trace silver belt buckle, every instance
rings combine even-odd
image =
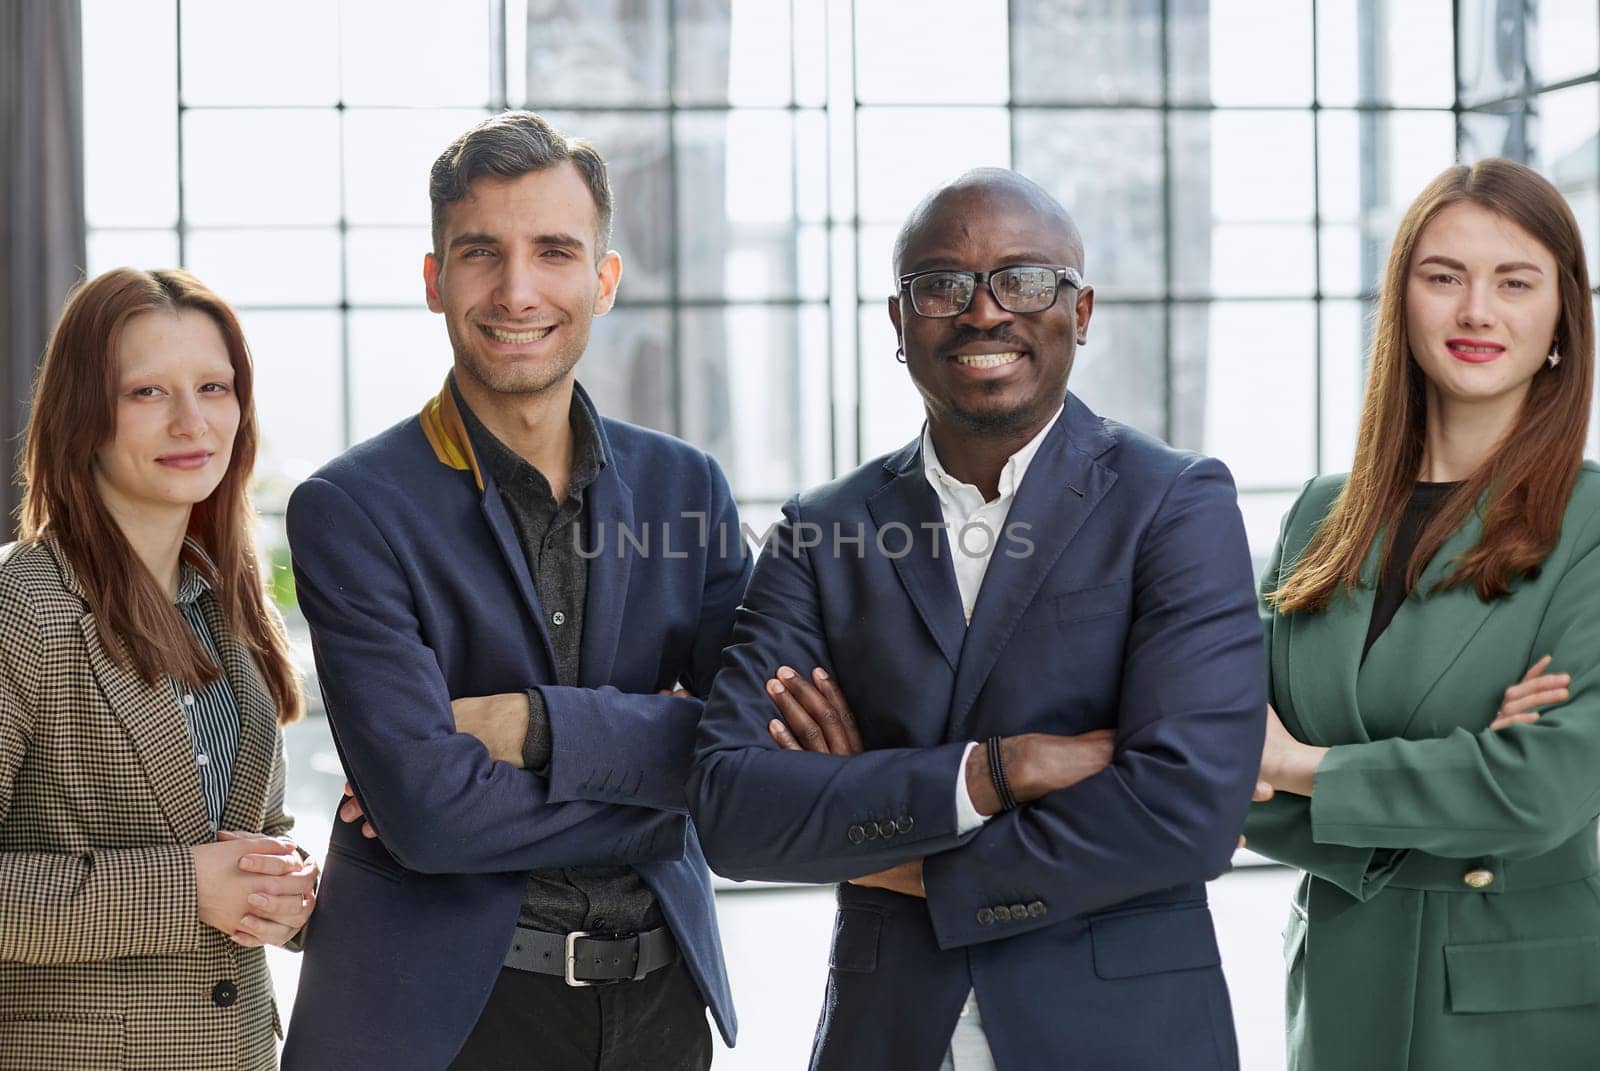
[[[591,987],[601,983],[598,981],[587,981],[578,979],[575,975],[576,954],[575,947],[577,939],[593,935],[599,931],[571,931],[566,934],[564,948],[564,979],[567,986],[576,988]]]

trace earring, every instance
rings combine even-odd
[[[906,364],[907,359],[903,347],[898,347],[896,351],[896,359],[899,363]]]
[[[1558,347],[1553,345],[1551,350],[1546,359],[1550,368],[1556,367],[1561,362],[1561,357]]]

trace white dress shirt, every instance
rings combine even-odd
[[[986,502],[980,489],[949,474],[939,459],[929,429],[925,425],[922,444],[924,474],[938,496],[965,620],[969,623],[995,548],[999,545],[1016,492],[1043,441],[1061,417],[1060,408],[1042,429],[1004,463],[999,479],[997,498]],[[982,1028],[974,993],[969,993],[941,1071],[993,1071],[994,1065]],[[977,743],[969,743],[959,767],[954,792],[958,832],[965,833],[980,827],[988,818],[977,811],[965,782],[966,760]]]

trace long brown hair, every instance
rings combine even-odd
[[[1381,529],[1387,531],[1379,568],[1386,562],[1395,530],[1417,478],[1424,452],[1426,411],[1423,372],[1413,358],[1407,336],[1406,287],[1416,243],[1425,226],[1445,208],[1461,202],[1473,202],[1513,222],[1545,246],[1557,263],[1561,311],[1554,334],[1563,359],[1557,366],[1538,369],[1515,421],[1480,467],[1451,494],[1423,530],[1406,568],[1407,587],[1414,587],[1428,562],[1487,492],[1481,539],[1438,586],[1445,588],[1471,583],[1484,600],[1508,595],[1511,578],[1534,571],[1556,544],[1568,498],[1583,460],[1593,385],[1594,325],[1586,261],[1577,222],[1558,189],[1532,169],[1501,157],[1443,171],[1413,202],[1399,226],[1389,257],[1374,333],[1369,373],[1352,471],[1334,505],[1284,583],[1268,596],[1280,612],[1322,611],[1338,589],[1358,586],[1362,563]]]
[[[296,720],[303,712],[303,700],[281,624],[269,610],[252,534],[256,516],[248,495],[257,444],[251,360],[239,323],[228,305],[187,271],[117,268],[81,284],[69,298],[51,335],[35,386],[20,472],[25,488],[21,509],[21,536],[25,540],[53,539],[77,574],[106,651],[150,685],[167,676],[197,687],[218,680],[222,672],[134,551],[97,490],[94,476],[95,452],[116,434],[118,367],[116,356],[124,326],[135,316],[154,311],[196,310],[210,317],[221,330],[233,369],[240,419],[227,469],[215,491],[191,510],[187,533],[216,567],[190,560],[207,574],[220,601],[229,633],[251,651],[276,704],[280,725]]]

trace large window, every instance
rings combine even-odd
[[[549,0],[270,0],[84,0],[90,267],[184,263],[238,304],[258,360],[264,444],[258,500],[270,520],[295,482],[341,449],[414,411],[440,384],[450,359],[442,322],[421,307],[420,261],[428,246],[426,167],[450,138],[492,110],[526,105],[598,144],[611,163],[625,272],[618,308],[598,324],[580,375],[608,412],[677,433],[717,453],[758,529],[788,494],[908,440],[920,424],[920,403],[899,365],[883,302],[892,285],[888,250],[897,224],[928,187],[970,165],[1010,163],[1056,192],[1079,220],[1099,303],[1071,385],[1099,411],[1230,463],[1258,557],[1265,553],[1286,503],[1307,476],[1347,466],[1353,447],[1367,317],[1397,214],[1431,176],[1455,159],[1501,153],[1534,162],[1570,196],[1594,255],[1600,247],[1600,29],[1592,0]]]

